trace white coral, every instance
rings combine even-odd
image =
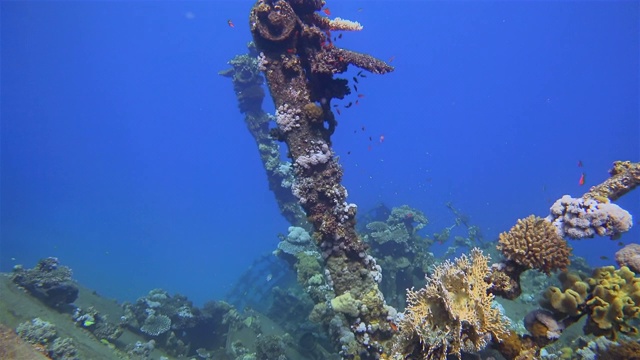
[[[304,167],[305,169],[309,169],[310,167],[315,165],[327,163],[331,158],[332,153],[327,144],[322,144],[319,149],[309,153],[308,155],[304,155],[300,156],[296,159],[296,165]]]
[[[284,105],[280,105],[276,111],[276,122],[282,131],[287,132],[299,127],[300,127],[300,117],[299,115],[301,111],[299,109],[295,109],[287,104],[282,104]]]
[[[561,236],[567,236],[573,238],[588,238],[596,235],[613,237],[630,229],[632,225],[632,216],[627,211],[612,203],[601,203],[593,199],[573,198],[568,195],[565,195],[551,206],[550,210],[550,214],[546,219],[554,224]]]
[[[330,30],[341,31],[359,31],[363,29],[363,26],[359,22],[343,19],[339,17],[334,18],[336,19],[330,20],[329,24]]]

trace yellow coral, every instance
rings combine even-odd
[[[578,294],[574,289],[567,289],[563,291],[556,287],[551,286],[546,290],[545,295],[552,308],[559,312],[573,316],[581,313],[580,305],[584,304],[585,299]]]
[[[593,276],[587,280],[592,289],[590,298],[586,303],[589,310],[589,316],[586,328],[588,332],[592,332],[597,335],[603,335],[613,339],[617,338],[618,333],[632,335],[638,333],[638,329],[630,324],[630,320],[640,318],[640,279],[628,268],[624,266],[617,270],[611,265],[594,270]]]
[[[492,306],[494,296],[487,292],[490,285],[483,280],[489,274],[488,259],[478,248],[472,250],[470,258],[464,255],[452,262],[448,261],[436,267],[433,274],[427,278],[427,286],[417,291],[407,290],[407,307],[400,323],[401,334],[395,337],[393,349],[395,357],[408,355],[413,358],[420,356],[426,359],[436,359],[445,360],[449,353],[461,358],[461,351],[472,352],[482,350],[493,335],[494,340],[501,341],[508,333],[508,321],[502,317],[500,311]]]
[[[347,292],[338,296],[331,300],[331,304],[333,309],[337,312],[343,313],[349,315],[353,317],[357,317],[360,313],[359,306],[360,308],[361,302],[355,299],[350,292]]]
[[[584,305],[589,292],[589,284],[584,281],[577,273],[563,272],[558,276],[562,284],[564,291],[554,286],[549,287],[544,294],[549,303],[550,306],[556,311],[573,316],[582,314]]]
[[[527,268],[532,269],[536,269],[546,274],[556,270],[565,270],[570,263],[569,257],[571,253],[571,249],[563,238],[558,234],[554,225],[542,218],[532,215],[524,219],[519,219],[516,225],[511,228],[509,232],[499,234],[499,243],[498,248],[507,259]]]

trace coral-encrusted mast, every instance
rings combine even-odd
[[[360,30],[360,24],[346,21],[330,21],[316,13],[324,6],[324,1],[312,0],[267,1],[260,0],[253,6],[250,17],[250,26],[257,48],[261,51],[260,66],[266,76],[270,91],[275,103],[278,128],[273,135],[286,142],[295,170],[295,182],[293,190],[315,228],[314,237],[323,254],[336,295],[340,296],[339,307],[327,311],[325,318],[335,342],[340,345],[344,357],[378,358],[382,347],[381,341],[389,338],[392,332],[387,320],[388,310],[377,284],[380,277],[380,269],[366,252],[366,247],[355,231],[356,205],[346,203],[347,191],[341,184],[342,170],[333,154],[330,137],[338,124],[331,110],[331,100],[350,94],[346,79],[333,79],[334,74],[343,73],[350,64],[380,75],[393,70],[391,66],[370,56],[334,47],[328,32],[332,30]],[[356,319],[368,326],[367,331],[355,332]]]
[[[588,199],[595,199],[602,202],[604,198],[613,202],[640,184],[640,163],[633,163],[629,161],[615,161],[613,167],[609,172],[611,177],[600,184],[592,187],[587,193],[583,195],[583,198]]]

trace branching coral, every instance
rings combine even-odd
[[[393,358],[421,357],[425,359],[434,359],[445,360],[449,353],[461,359],[461,351],[470,352],[483,349],[492,338],[500,342],[508,333],[508,322],[492,304],[494,296],[487,292],[490,285],[484,281],[489,272],[488,263],[489,258],[478,249],[474,247],[469,258],[465,254],[453,262],[448,261],[436,267],[433,274],[427,278],[427,285],[418,291],[408,290],[407,297],[407,307],[400,323],[401,333],[394,339]]]
[[[532,269],[536,269],[546,274],[559,269],[565,269],[570,263],[569,257],[571,250],[567,243],[557,232],[554,226],[549,222],[542,218],[532,215],[524,219],[519,219],[516,225],[507,232],[500,234],[498,247],[507,259],[527,268]]]

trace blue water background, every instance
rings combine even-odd
[[[280,215],[253,142],[238,110],[230,79],[216,75],[234,55],[245,53],[250,36],[247,18],[252,1],[166,2],[68,2],[2,1],[1,6],[1,215],[0,270],[9,272],[16,263],[31,267],[40,257],[55,256],[73,269],[75,278],[104,295],[130,301],[158,287],[190,296],[196,303],[223,298],[239,276],[260,255],[271,252],[288,225]],[[437,232],[455,220],[444,204],[450,201],[480,227],[486,239],[493,239],[527,214],[547,215],[550,204],[565,193],[577,197],[606,178],[613,160],[640,160],[639,96],[639,2],[488,2],[330,1],[331,15],[362,22],[365,31],[345,34],[335,45],[393,60],[395,73],[359,79],[360,104],[342,110],[333,143],[344,169],[349,198],[363,212],[382,202],[391,207],[406,204],[426,212],[431,222],[425,233]],[[612,264],[617,243],[604,237],[571,242],[577,255],[586,256],[593,265]],[[617,203],[640,218],[640,190],[635,190]],[[640,242],[638,226],[621,238],[625,243]],[[582,172],[586,174],[586,186],[577,185]],[[344,76],[350,79],[358,70],[353,68]],[[353,95],[341,104],[358,99]]]

